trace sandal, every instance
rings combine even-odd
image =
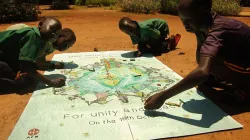
[[[174,35],[170,36],[168,40],[169,44],[169,49],[172,50],[176,49],[176,47],[178,44],[181,38],[181,35],[180,34],[176,34],[174,37]]]

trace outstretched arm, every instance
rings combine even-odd
[[[20,68],[21,72],[26,73],[27,73],[28,76],[30,76],[35,79],[43,83],[53,87],[60,87],[65,85],[65,79],[63,78],[59,78],[51,80],[47,78],[38,72],[36,71],[36,67],[34,63],[27,61],[20,61]]]
[[[145,109],[156,109],[160,108],[167,99],[184,91],[199,85],[208,79],[211,68],[211,66],[213,59],[209,56],[201,55],[200,60],[199,66],[185,77],[185,78],[167,90],[164,91],[156,94],[148,98],[145,103]]]
[[[39,70],[43,70],[56,69],[63,69],[64,68],[64,64],[59,62],[53,63],[50,62],[52,61],[46,61],[45,54],[43,57],[39,59],[35,62]]]
[[[44,56],[40,58],[34,63],[37,65],[37,66],[39,70],[45,70],[54,69],[55,67],[56,66],[52,63],[48,61],[47,62],[45,56]]]

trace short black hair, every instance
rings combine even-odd
[[[124,17],[120,19],[119,23],[119,27],[122,31],[126,26],[127,24],[133,22],[133,20],[127,17]]]
[[[61,35],[63,36],[67,39],[66,40],[75,42],[76,41],[76,37],[74,32],[72,32],[74,31],[68,28],[64,28],[63,30],[62,28]]]
[[[61,23],[58,19],[51,17],[45,17],[39,22],[38,27],[40,28],[43,24],[47,24],[51,21],[54,21],[54,24],[60,27],[61,28],[62,28],[62,24]]]

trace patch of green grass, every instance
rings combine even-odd
[[[115,5],[110,5],[112,6],[108,6],[104,7],[104,10],[118,10],[119,8],[119,6]]]
[[[85,4],[88,5],[93,5],[104,6],[108,6],[115,5],[116,1],[117,0],[86,0]]]
[[[1,0],[0,7],[0,23],[9,23],[13,22],[30,21],[34,21],[38,19],[38,16],[39,12],[35,5],[30,3],[12,3],[8,0]]]
[[[126,12],[139,13],[152,13],[159,12],[160,6],[160,1],[162,0],[118,0],[118,4],[121,8],[122,10]]]
[[[171,14],[175,15],[179,15],[178,14],[177,8],[179,0],[161,0],[161,8],[160,9],[161,13]]]
[[[179,0],[117,0],[117,4],[121,7],[122,10],[126,12],[139,13],[144,13],[159,12],[169,14],[178,15],[177,7],[178,5]],[[213,0],[213,6],[212,10],[216,12],[221,15],[238,15],[242,10],[238,0]]]
[[[52,0],[51,7],[51,9],[56,10],[60,10],[69,9],[69,5],[68,1],[62,0]]]
[[[79,5],[85,5],[86,1],[87,0],[74,0],[74,4],[77,5],[81,6]]]
[[[213,0],[213,5],[212,10],[217,12],[218,14],[222,15],[226,15],[226,16],[230,15],[232,16],[239,15],[239,14],[242,10],[242,8],[239,3],[240,2],[238,2],[235,0]]]

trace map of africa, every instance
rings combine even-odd
[[[148,68],[144,66],[138,65],[133,63],[133,59],[128,59],[128,62],[113,58],[106,59],[101,59],[100,62],[96,62],[92,64],[81,66],[77,69],[67,70],[62,70],[61,73],[65,75],[70,79],[68,82],[68,87],[58,89],[54,89],[54,94],[65,95],[65,92],[71,90],[77,91],[77,94],[70,96],[69,99],[72,100],[79,98],[86,102],[89,106],[94,103],[101,104],[106,104],[112,100],[107,99],[110,96],[116,96],[121,102],[125,103],[129,103],[129,97],[136,97],[143,101],[155,92],[162,90],[174,82],[174,80],[169,79],[169,77],[165,76],[161,73],[158,72],[161,70],[152,67]],[[95,93],[96,99],[92,101],[88,101],[84,96],[87,94],[92,94]]]

